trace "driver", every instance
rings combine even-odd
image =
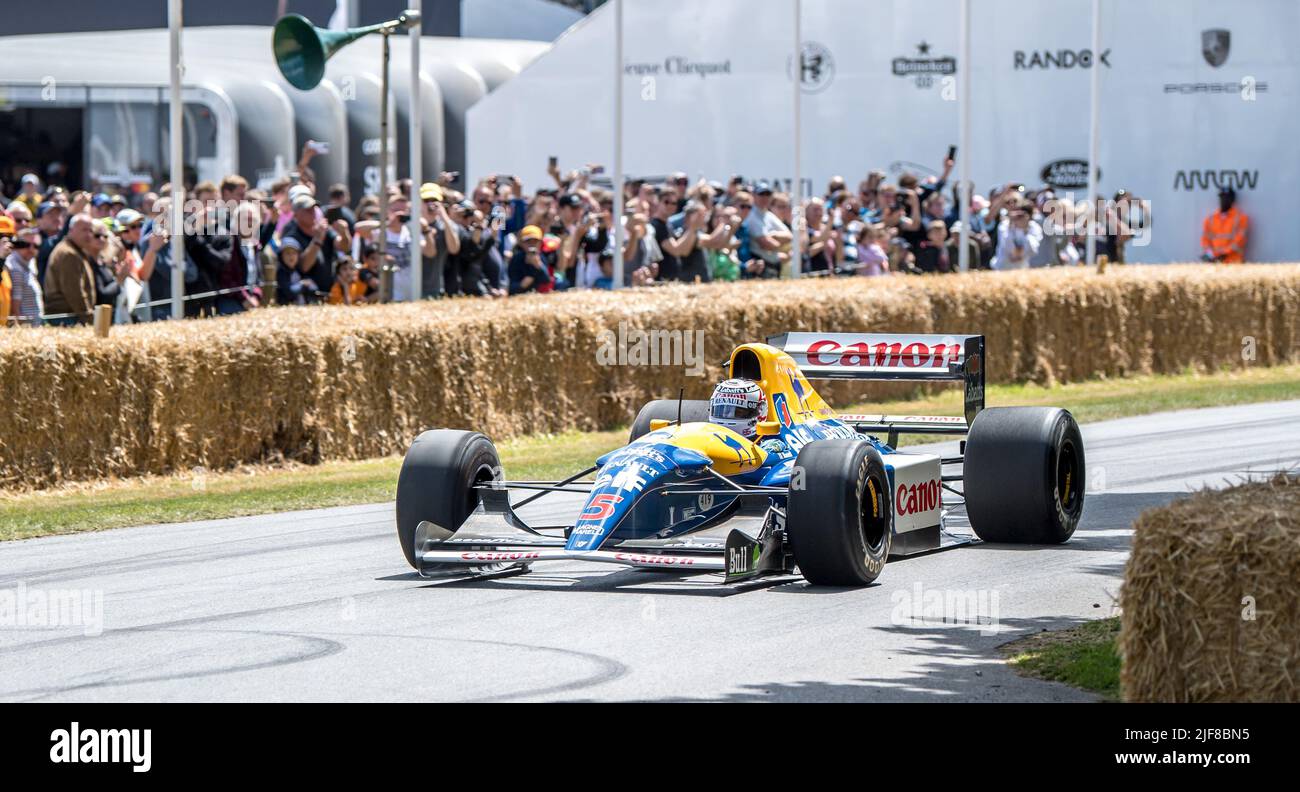
[[[716,387],[710,400],[710,422],[729,429],[752,441],[756,439],[758,422],[766,421],[768,416],[767,398],[759,384],[751,379],[738,379],[725,380]],[[787,446],[777,437],[768,437],[757,444],[768,453],[782,453]]]

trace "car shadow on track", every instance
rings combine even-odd
[[[1146,492],[1142,493],[1090,493],[1087,497],[1079,527],[1069,541],[1060,545],[1036,545],[981,543],[975,549],[990,551],[1008,550],[1027,551],[1048,548],[1076,551],[1125,551],[1130,547],[1133,522],[1146,510],[1166,505],[1174,500],[1188,496],[1187,492]]]
[[[927,660],[915,671],[887,678],[870,676],[870,672],[848,682],[801,681],[742,685],[732,692],[717,696],[691,697],[665,697],[662,701],[772,702],[777,703],[810,702],[989,702],[1050,701],[1088,702],[1101,700],[1098,695],[1065,685],[1019,676],[1005,661],[998,646],[1042,630],[1067,628],[1086,621],[1081,619],[1034,619],[1002,620],[997,633],[989,636],[970,626],[907,624],[882,629],[908,637],[910,645],[898,653],[923,656]],[[797,658],[791,658],[790,663],[797,664]]]
[[[526,574],[515,571],[475,578],[423,578],[413,572],[399,573],[375,578],[380,581],[420,583],[430,589],[450,587],[508,591],[556,592],[645,593],[714,597],[724,597],[764,589],[776,592],[828,596],[858,590],[809,585],[797,576],[770,577],[737,584],[723,584],[719,575],[691,574],[665,570],[588,568],[577,572],[570,567],[560,571],[554,570],[551,564],[542,563]],[[1062,545],[1031,545],[978,543],[941,552],[986,553],[1043,551],[1124,552],[1130,547],[1132,523],[1144,510],[1164,505],[1188,494],[1177,492],[1150,493],[1092,493],[1088,495],[1080,527],[1069,542]],[[1114,577],[1123,576],[1123,561],[1094,563],[1083,571]],[[934,554],[910,559],[892,559],[889,564],[911,563]]]
[[[494,577],[426,580],[411,576],[427,584],[422,588],[464,588],[519,592],[585,592],[590,593],[675,595],[705,597],[727,597],[748,592],[794,584],[804,585],[800,577],[789,575],[766,577],[738,583],[724,584],[720,575],[640,569],[573,571],[547,573],[541,566],[540,571]]]

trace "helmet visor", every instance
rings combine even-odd
[[[729,419],[737,419],[746,420],[754,418],[758,415],[758,409],[753,407],[744,407],[731,404],[713,404],[711,414],[712,418]]]

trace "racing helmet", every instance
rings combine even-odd
[[[768,413],[766,396],[757,382],[747,379],[729,379],[719,384],[715,389],[710,400],[710,422],[728,428],[749,439],[753,439],[757,433],[757,426],[760,421],[766,421]]]

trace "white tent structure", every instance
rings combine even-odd
[[[283,81],[272,57],[270,27],[202,27],[183,30],[185,127],[184,162],[202,179],[216,180],[233,171],[265,184],[292,168],[306,139],[330,142],[332,154],[312,162],[321,183],[347,182],[356,196],[374,188],[378,175],[380,40],[370,36],[344,48],[330,61],[325,82],[311,92],[298,91]],[[3,37],[6,66],[0,77],[0,106],[13,110],[58,106],[84,111],[86,179],[103,184],[127,183],[132,177],[147,176],[154,187],[167,179],[168,30],[146,30]],[[442,169],[464,170],[465,118],[469,108],[548,48],[543,41],[421,38],[421,86],[423,174],[431,179]],[[390,116],[396,154],[391,168],[404,177],[408,173],[409,43],[405,36],[394,36]],[[49,57],[50,53],[78,52],[78,57]]]

